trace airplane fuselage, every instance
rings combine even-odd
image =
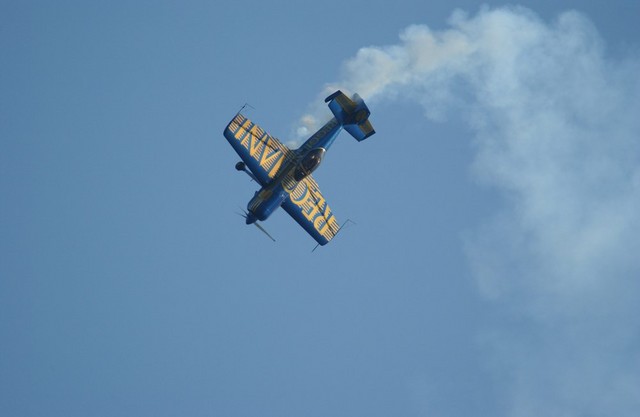
[[[295,189],[296,185],[319,166],[325,153],[331,146],[342,129],[342,125],[338,122],[336,118],[332,118],[297,149],[292,153],[293,157],[284,163],[272,181],[268,183],[255,193],[254,197],[250,200],[247,206],[248,215],[246,217],[246,223],[251,224],[257,220],[264,221],[285,201],[291,191]]]

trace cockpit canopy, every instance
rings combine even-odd
[[[313,172],[320,164],[326,151],[324,148],[315,148],[310,151],[305,155],[296,168],[293,175],[296,182],[301,180]]]

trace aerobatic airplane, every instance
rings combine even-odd
[[[257,221],[265,221],[280,205],[297,222],[321,245],[328,243],[338,232],[341,228],[311,174],[320,164],[325,154],[343,128],[357,140],[362,141],[373,135],[375,131],[368,119],[370,112],[363,100],[355,93],[351,99],[339,90],[324,99],[335,116],[322,127],[297,149],[290,149],[244,116],[240,112],[233,118],[224,131],[224,135],[243,161],[236,164],[236,170],[245,172],[262,187],[249,202],[244,216],[247,224],[254,224],[273,239]]]

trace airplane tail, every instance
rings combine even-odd
[[[339,90],[325,99],[326,102],[338,121],[344,128],[349,133],[358,141],[362,141],[376,133],[368,119],[370,112],[363,100],[358,94],[354,94],[351,99]]]

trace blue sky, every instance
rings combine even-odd
[[[108,3],[64,2],[5,2],[0,5],[0,313],[0,414],[11,416],[354,416],[609,416],[637,416],[640,409],[639,286],[640,186],[639,154],[640,64],[637,2],[524,1],[513,7],[494,2],[313,2],[303,7],[297,2],[114,2]],[[314,176],[338,219],[357,222],[328,245],[311,253],[315,243],[285,212],[277,212],[264,224],[278,242],[270,241],[234,213],[252,197],[256,185],[232,168],[238,159],[221,132],[245,101],[256,107],[246,115],[284,142],[295,141],[302,116],[326,117],[320,99],[332,87],[360,92],[369,104],[377,134],[362,144],[342,133]]]

